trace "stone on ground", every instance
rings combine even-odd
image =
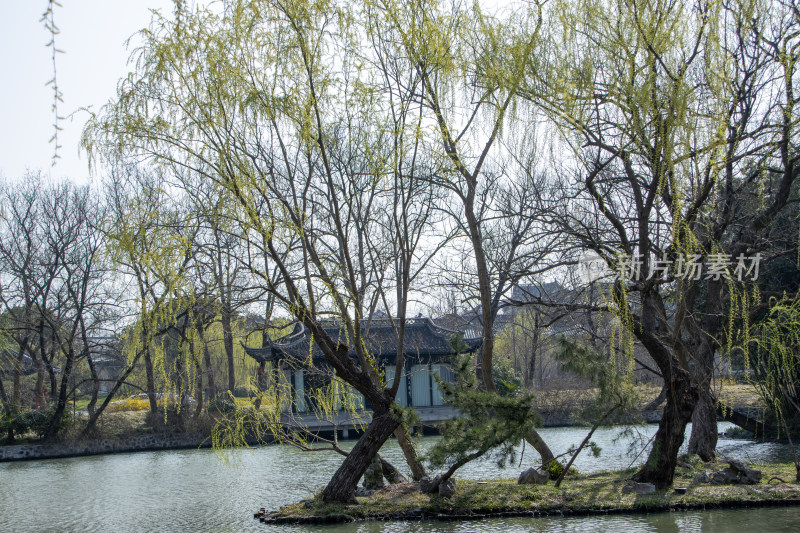
[[[438,489],[438,493],[441,498],[449,499],[453,496],[455,492],[456,486],[455,480],[451,478],[440,483]]]
[[[535,468],[531,468],[524,471],[519,475],[518,484],[546,484],[549,479],[549,473],[541,469]]]
[[[655,494],[656,488],[654,484],[650,483],[641,483],[631,480],[623,486],[622,491],[624,493],[631,493],[641,495]]]
[[[367,468],[363,477],[364,481],[363,485],[366,490],[377,490],[385,487],[381,462],[379,458],[376,456]]]

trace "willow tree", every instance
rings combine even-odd
[[[793,457],[796,469],[796,480],[800,482],[800,457],[791,436],[797,435],[797,423],[800,418],[800,392],[797,387],[800,382],[800,352],[798,348],[800,340],[800,300],[796,297],[771,298],[769,312],[758,323],[754,324],[744,337],[743,349],[746,369],[751,370],[753,380],[762,397],[770,406],[793,451]]]
[[[164,334],[175,325],[179,313],[185,310],[192,295],[186,288],[189,284],[187,270],[193,258],[193,241],[198,229],[188,218],[167,189],[163,174],[145,171],[133,165],[123,165],[116,162],[106,183],[106,196],[109,212],[102,229],[107,241],[107,254],[120,275],[135,287],[127,301],[120,302],[132,316],[134,322],[124,336],[129,366],[117,381],[99,411],[91,417],[87,431],[91,430],[99,415],[140,361],[144,361],[145,389],[149,401],[151,418],[154,422],[158,419],[158,389],[164,391],[171,382],[169,368],[165,365]]]
[[[765,62],[753,51],[764,46],[763,36],[775,30],[773,17],[757,2],[722,4],[672,1],[571,1],[552,6],[561,23],[553,33],[548,70],[530,72],[530,99],[545,108],[561,130],[572,157],[562,164],[569,173],[561,185],[571,202],[566,207],[553,203],[552,217],[576,243],[599,254],[618,275],[602,308],[616,314],[621,325],[620,347],[631,353],[634,339],[642,344],[656,363],[666,383],[666,405],[648,460],[634,478],[663,487],[671,484],[679,448],[699,400],[709,406],[710,364],[723,336],[719,317],[726,311],[722,292],[730,296],[732,317],[747,318],[736,283],[746,279],[767,225],[787,204],[789,190],[798,173],[793,152],[797,126],[793,92],[794,64],[782,53]],[[741,217],[744,207],[752,204],[753,183],[763,184],[761,203],[746,219]],[[737,271],[739,261],[746,261],[747,269]],[[715,423],[704,415],[702,426]],[[707,294],[702,309],[698,294]],[[788,40],[776,38],[779,48]]]
[[[211,185],[200,180],[182,179],[181,185],[190,189],[191,208],[196,215],[198,224],[201,229],[196,240],[196,247],[194,276],[195,290],[202,295],[214,318],[218,319],[222,330],[223,347],[227,364],[227,387],[221,388],[233,394],[236,387],[236,369],[234,351],[235,318],[249,304],[257,299],[260,293],[251,282],[248,269],[239,258],[246,254],[245,242],[239,237],[240,229],[235,217],[228,216],[227,211],[236,212],[235,205],[231,206],[228,198],[220,197]],[[211,400],[216,395],[217,385],[209,359],[206,363],[207,380]]]
[[[724,146],[720,148],[720,174],[702,220],[705,228],[695,233],[701,246],[710,253],[722,253],[731,258],[758,254],[760,272],[773,268],[786,252],[781,246],[791,228],[780,221],[794,215],[798,172],[796,152],[798,124],[793,85],[797,77],[794,58],[800,45],[797,35],[800,21],[796,7],[790,4],[743,1],[726,4],[720,16],[723,29],[718,33],[726,72],[720,81],[725,97],[720,115],[725,131]],[[694,310],[695,320],[689,323],[695,378],[701,386],[701,397],[694,414],[689,450],[707,460],[713,459],[717,436],[715,425],[716,415],[727,410],[711,389],[716,353],[736,346],[738,333],[769,307],[766,298],[777,296],[780,289],[738,274],[735,265],[730,265],[730,275],[694,284],[686,308]]]
[[[335,375],[361,393],[372,406],[372,421],[321,494],[325,501],[351,501],[359,479],[384,441],[399,427],[403,410],[393,402],[400,379],[387,389],[377,362],[364,343],[372,314],[380,306],[404,318],[410,289],[437,246],[426,247],[426,235],[437,227],[426,223],[435,194],[429,174],[437,172],[436,160],[427,156],[419,139],[420,125],[413,98],[398,98],[384,74],[368,67],[382,60],[362,39],[361,13],[351,5],[297,1],[230,1],[222,10],[179,10],[174,21],[158,16],[142,35],[144,42],[137,55],[137,71],[121,83],[118,95],[86,129],[86,146],[108,158],[136,158],[173,171],[173,184],[192,195],[184,176],[206,181],[232,207],[223,214],[235,220],[239,236],[266,264],[243,257],[243,262],[273,301],[307,327]],[[324,319],[335,319],[343,334],[334,339],[323,326]],[[398,337],[402,346],[402,320],[398,320]]]

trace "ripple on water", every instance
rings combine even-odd
[[[230,463],[219,460],[210,450],[180,450],[0,464],[0,532],[94,531],[99,532],[182,531],[236,532],[247,531],[278,531],[285,533],[317,531],[336,532],[454,532],[483,531],[508,533],[534,531],[763,531],[766,525],[773,531],[796,531],[800,513],[797,509],[760,510],[558,519],[516,519],[473,522],[403,522],[350,524],[320,528],[287,527],[269,528],[251,518],[260,507],[271,509],[308,497],[321,489],[342,461],[336,454],[310,454],[280,445],[233,452]],[[645,453],[635,460],[627,454],[627,444],[617,440],[618,429],[601,429],[594,438],[604,451],[598,459],[585,452],[575,464],[583,472],[623,468],[647,458]],[[777,444],[757,444],[721,438],[719,452],[752,461],[789,460],[787,447]],[[491,461],[477,461],[459,472],[460,477],[474,479],[517,476],[519,469],[517,464],[501,469]],[[580,428],[546,428],[540,432],[555,451],[579,443],[587,430]],[[402,453],[392,440],[381,453],[398,465],[404,464]],[[534,452],[527,446],[522,457],[524,467],[534,462]],[[655,431],[654,425],[641,428],[641,442],[646,442]],[[432,445],[436,438],[422,438],[422,450]]]

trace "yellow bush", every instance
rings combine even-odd
[[[126,399],[115,402],[113,402],[106,407],[106,412],[139,411],[148,410],[150,406],[148,398],[135,397],[131,397]]]

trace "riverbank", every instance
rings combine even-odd
[[[211,427],[214,422],[206,415],[203,419],[194,421],[190,431],[157,431],[145,423],[145,411],[132,413],[112,413],[108,418],[114,421],[103,426],[99,437],[92,439],[81,439],[67,435],[58,443],[44,443],[31,439],[22,439],[16,443],[0,445],[0,463],[6,462],[60,458],[177,449],[208,448],[212,447]],[[570,413],[557,412],[546,419],[545,428],[586,427],[580,420],[572,418]],[[649,424],[657,423],[661,416],[661,411],[649,411],[643,413],[643,420]],[[352,429],[347,436],[344,431],[340,431],[340,440],[356,439],[360,433]],[[247,439],[247,445],[252,446],[263,445],[266,437]],[[736,438],[748,438],[748,434],[741,429]],[[433,428],[427,428],[422,434],[437,434]]]
[[[389,486],[368,497],[358,497],[358,504],[325,504],[319,501],[309,500],[289,505],[273,512],[262,510],[254,515],[262,522],[272,524],[321,524],[376,520],[462,520],[507,517],[579,516],[630,513],[642,513],[768,506],[800,506],[800,485],[795,482],[794,464],[753,465],[764,473],[761,482],[753,485],[714,485],[696,480],[703,471],[718,471],[726,466],[726,462],[704,463],[693,460],[683,463],[676,471],[674,487],[687,489],[682,493],[671,489],[646,495],[627,493],[623,489],[636,469],[571,476],[557,489],[551,482],[546,485],[518,485],[515,480],[457,481],[455,494],[449,500],[421,492],[418,484],[408,483]]]
[[[0,445],[0,462],[55,458],[176,449],[211,447],[211,431],[217,416],[203,411],[198,417],[188,413],[178,425],[151,424],[148,420],[147,411],[104,412],[101,416],[93,439],[81,439],[80,434],[87,416],[79,412],[72,419],[71,426],[64,431],[59,442],[46,444],[33,439],[31,434],[19,437],[16,443]],[[583,427],[587,423],[579,416],[582,409],[595,391],[573,391],[565,390],[541,395],[537,402],[537,407],[542,417],[543,427],[549,428],[566,427]],[[725,396],[738,411],[754,418],[760,418],[762,407],[752,388],[733,384],[725,389]],[[641,407],[647,405],[658,393],[660,389],[652,387],[640,387]],[[341,440],[357,438],[359,434],[358,427],[344,426],[337,431]],[[642,421],[652,424],[661,420],[661,410],[642,410]],[[436,434],[435,425],[415,428],[422,434]],[[319,432],[326,437],[331,437],[333,431],[329,428]],[[251,439],[249,445],[263,444],[257,439]],[[250,405],[243,399],[241,406]]]
[[[20,444],[0,446],[0,462],[73,457],[118,453],[211,447],[211,438],[207,435],[200,433],[153,433],[123,437],[87,440],[50,444]]]
[[[80,430],[84,422],[81,418],[73,419],[73,425],[66,430],[59,441],[48,443],[29,438],[19,439],[16,443],[0,445],[0,463],[7,462],[89,456],[125,453],[170,450],[212,448],[212,428],[215,422],[214,416],[204,413],[197,417],[187,417],[179,427],[161,424],[156,427],[148,422],[147,411],[107,412],[101,419],[95,438],[80,438]],[[246,440],[248,445],[259,445],[264,443],[263,439],[251,438]]]

